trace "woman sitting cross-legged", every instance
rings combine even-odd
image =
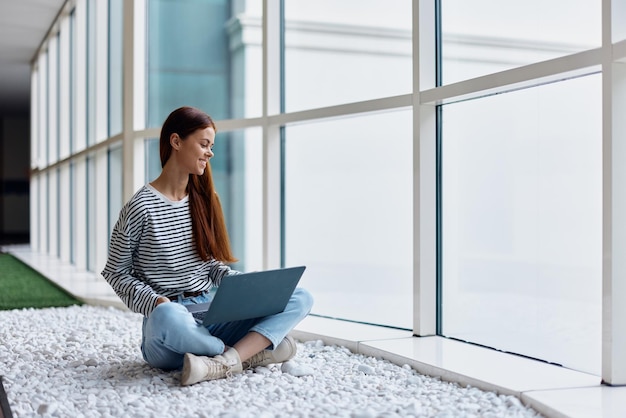
[[[138,190],[122,209],[111,235],[108,260],[102,274],[129,309],[144,315],[141,349],[144,358],[151,366],[167,370],[182,369],[181,384],[186,385],[226,377],[252,367],[287,361],[296,354],[296,344],[288,334],[310,312],[313,302],[310,293],[301,288],[296,288],[283,312],[265,317],[204,326],[198,323],[184,305],[194,303],[211,302],[210,289],[219,285],[225,275],[240,274],[226,264],[236,261],[232,254],[221,205],[213,184],[209,161],[213,154],[216,126],[206,113],[191,107],[183,107],[173,111],[164,122],[160,136],[160,152],[162,171],[158,178]]]

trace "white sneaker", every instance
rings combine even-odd
[[[241,373],[243,370],[241,361],[237,352],[234,348],[230,348],[222,354],[213,357],[197,356],[190,353],[185,353],[183,368],[181,378],[181,384],[185,386],[208,380],[213,380],[231,376],[232,374]]]
[[[243,362],[243,368],[246,369],[262,366],[266,366],[270,364],[286,362],[291,359],[296,355],[297,349],[296,343],[292,337],[286,336],[274,350],[264,350],[256,354],[247,360]]]

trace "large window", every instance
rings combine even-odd
[[[443,83],[447,84],[543,61],[595,48],[601,46],[601,0],[582,0],[571,3],[563,1],[548,1],[535,0],[520,2],[508,2],[489,0],[441,0],[442,33]]]
[[[412,83],[411,36],[411,2],[403,0],[379,1],[366,0],[332,1],[313,1],[285,0],[285,106],[287,111],[293,111],[411,93]]]
[[[601,202],[601,79],[596,75],[444,106],[442,134],[442,232],[443,334],[596,373],[600,372],[602,211]]]
[[[600,374],[600,362],[621,372],[602,375],[613,383],[626,383],[626,370],[610,357],[626,351],[621,334],[626,316],[617,280],[625,274],[619,260],[626,201],[626,170],[622,175],[626,72],[624,2],[593,0],[542,2],[370,0],[314,1],[140,0],[75,0],[72,10],[62,10],[33,61],[31,131],[33,203],[31,222],[34,249],[70,259],[79,267],[98,273],[105,263],[110,229],[123,203],[142,185],[161,173],[157,136],[165,117],[183,104],[198,107],[214,117],[218,130],[212,168],[238,262],[233,267],[246,271],[302,264],[309,266],[301,284],[315,295],[314,314],[413,330],[418,335],[439,334]],[[58,222],[60,212],[66,221],[69,200],[70,228]],[[125,62],[124,51],[135,54]]]
[[[179,3],[166,0],[156,0],[147,2],[147,26],[148,30],[147,47],[147,127],[160,127],[169,113],[176,108],[186,105],[197,107],[207,112],[215,119],[224,119],[230,116],[230,99],[229,88],[230,84],[228,42],[225,24],[230,17],[229,3],[225,0],[214,1],[200,0],[189,0],[183,8]]]
[[[400,111],[290,127],[286,128],[285,159],[285,242],[285,265],[308,265],[302,285],[312,291],[316,298],[315,313],[329,316],[411,329],[412,289],[412,270],[411,157],[412,151],[411,112]]]

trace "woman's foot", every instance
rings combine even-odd
[[[286,336],[274,350],[264,350],[254,355],[243,363],[243,368],[245,369],[254,368],[260,366],[266,366],[270,364],[286,362],[296,356],[297,348],[295,340],[291,336]]]
[[[185,386],[208,380],[214,380],[224,378],[243,371],[242,364],[240,360],[239,355],[235,349],[231,347],[222,354],[213,357],[197,356],[190,353],[185,353],[183,368],[181,378],[181,384]]]

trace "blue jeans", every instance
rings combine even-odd
[[[149,317],[145,317],[143,322],[141,351],[145,360],[152,366],[167,370],[181,369],[185,352],[209,357],[224,353],[225,346],[232,346],[248,333],[254,331],[264,336],[271,342],[270,349],[275,348],[297,324],[309,314],[313,303],[313,298],[309,292],[301,288],[296,288],[283,312],[271,316],[211,325],[206,327],[198,323],[184,305],[196,303],[210,302],[211,296],[206,293],[199,296],[188,298],[179,297],[177,302],[162,303],[155,308]]]

